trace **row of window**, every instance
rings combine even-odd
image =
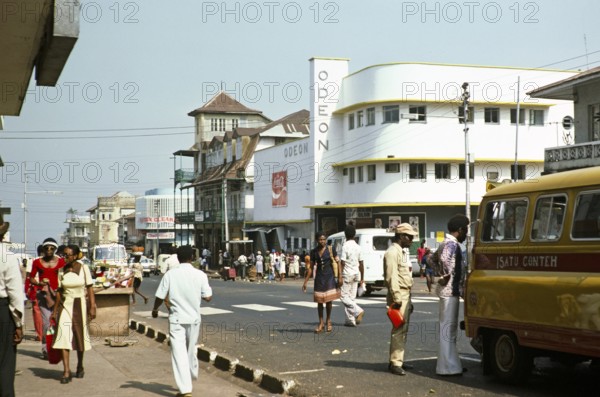
[[[211,118],[211,126],[210,131],[226,131],[227,129],[227,119],[221,118]],[[239,119],[231,119],[230,127],[232,127],[228,130],[231,131],[239,126]]]
[[[458,169],[458,179],[465,179],[466,176],[464,163],[457,164],[447,163],[435,163],[434,168],[435,180],[452,180],[451,168]],[[408,175],[410,180],[427,180],[428,163],[408,163]],[[348,176],[350,184],[365,182],[365,166],[358,166],[356,167],[343,168],[343,176]],[[516,168],[517,174],[515,179],[515,167],[511,166],[511,179],[524,180],[526,175],[526,165],[518,165]],[[375,164],[366,165],[366,182],[372,182],[376,181],[377,173]],[[386,173],[401,173],[401,163],[386,163],[384,169]],[[486,181],[497,181],[499,177],[498,172],[487,171]],[[469,180],[474,181],[475,169],[472,163],[469,168]]]
[[[485,208],[482,241],[520,241],[525,232],[529,200],[524,199],[504,200],[489,202]],[[562,236],[568,199],[566,194],[539,197],[536,202],[533,221],[530,232],[530,239],[536,241],[556,241]],[[600,225],[598,221],[600,214],[600,192],[582,192],[576,199],[573,220],[570,234],[572,239],[600,239]]]
[[[365,126],[374,125],[376,122],[376,116],[375,107],[371,107],[357,112],[348,114],[348,125],[350,130]],[[529,109],[531,110],[519,109],[519,124],[526,124],[526,115],[528,114],[529,125],[544,125],[544,109]],[[421,105],[409,105],[409,113],[407,117],[411,123],[427,122],[427,106]],[[399,105],[382,106],[382,124],[389,123],[398,123],[401,117]],[[484,122],[487,124],[499,124],[501,108],[497,107],[484,107]],[[467,123],[474,123],[475,108],[469,105],[467,115]],[[517,109],[513,107],[510,111],[510,124],[516,124],[517,116]],[[464,106],[458,106],[458,123],[464,123]]]

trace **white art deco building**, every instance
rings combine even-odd
[[[470,161],[469,195],[472,219],[476,218],[478,205],[489,183],[524,179],[533,183],[543,170],[544,148],[558,145],[563,133],[561,119],[574,113],[571,101],[530,98],[525,93],[538,87],[573,76],[572,72],[548,70],[417,63],[394,63],[370,66],[349,74],[349,60],[314,58],[310,61],[311,104],[311,137],[256,152],[254,223],[266,226],[286,226],[288,242],[321,229],[329,234],[341,230],[350,219],[359,227],[388,227],[400,222],[409,222],[419,229],[419,238],[438,239],[443,236],[448,218],[457,213],[465,213],[466,194],[466,152],[463,111],[463,83],[468,83],[469,109],[467,115]],[[283,200],[280,193],[284,188],[286,193]]]

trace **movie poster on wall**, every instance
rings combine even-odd
[[[287,187],[287,171],[280,171],[272,174],[272,207],[287,207],[287,201],[288,196]]]

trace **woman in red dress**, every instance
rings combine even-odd
[[[47,349],[45,336],[50,324],[50,318],[53,310],[54,302],[54,292],[58,287],[58,275],[59,271],[65,264],[64,259],[54,254],[59,246],[54,238],[46,238],[42,244],[42,256],[34,260],[30,277],[30,283],[39,288],[36,296],[38,305],[42,316],[42,355],[45,360],[47,357]],[[38,276],[36,281],[36,275]]]

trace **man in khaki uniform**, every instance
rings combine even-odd
[[[388,289],[387,298],[387,305],[396,309],[400,309],[405,321],[403,325],[397,328],[392,328],[391,335],[389,366],[389,370],[392,374],[399,375],[406,375],[405,370],[411,369],[411,366],[404,364],[404,353],[412,304],[410,298],[413,281],[412,274],[410,266],[409,253],[403,249],[411,246],[413,238],[418,234],[409,223],[402,223],[395,228],[395,234],[392,245],[387,249],[384,258],[385,277]]]

